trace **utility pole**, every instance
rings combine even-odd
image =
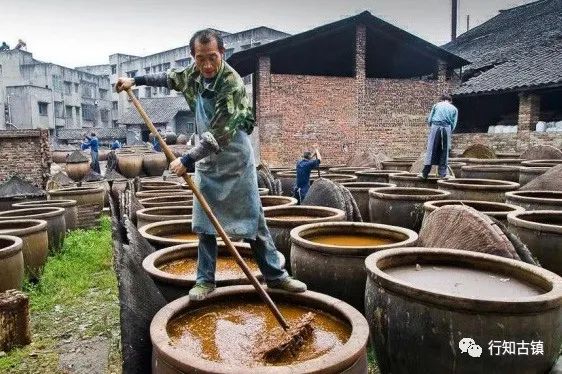
[[[457,34],[457,22],[458,4],[458,0],[451,0],[452,4],[451,23],[451,41],[455,41]]]

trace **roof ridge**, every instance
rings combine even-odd
[[[503,9],[498,10],[499,13],[504,13],[520,9],[521,8],[538,5],[538,3],[552,1],[559,1],[557,0],[537,0],[535,1],[517,6],[511,8]]]

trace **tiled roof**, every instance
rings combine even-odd
[[[462,75],[468,79],[452,93],[456,95],[465,95],[498,91],[506,91],[562,85],[562,0],[540,0],[525,5],[502,11],[497,16],[459,36],[456,40],[443,46],[444,49],[463,57],[471,62]]]
[[[175,97],[153,98],[143,98],[139,99],[144,109],[153,123],[169,123],[179,111],[190,111],[189,107],[184,97],[182,96],[177,96]],[[134,106],[132,106],[124,113],[122,121],[123,124],[144,124],[144,121]]]
[[[60,140],[83,140],[84,134],[88,134],[92,132],[96,133],[96,136],[101,140],[122,139],[126,137],[126,130],[118,128],[100,128],[95,127],[91,128],[71,129],[58,129],[57,131],[56,138]]]

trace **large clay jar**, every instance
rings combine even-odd
[[[291,253],[291,267],[294,277],[306,283],[310,290],[324,293],[349,303],[360,311],[364,311],[364,298],[366,275],[364,265],[365,258],[373,252],[385,249],[416,245],[418,235],[411,230],[399,227],[369,223],[341,222],[329,222],[309,224],[296,227],[290,233],[292,242]]]
[[[187,295],[189,291],[196,283],[197,269],[198,243],[190,244],[183,244],[165,248],[152,253],[144,259],[142,265],[154,281],[157,286],[168,301]],[[250,282],[226,247],[221,241],[218,245],[218,255],[216,267],[215,280],[217,287],[246,284],[250,284]],[[259,281],[264,281],[249,244],[243,243],[233,243],[235,247]],[[277,253],[281,267],[285,267],[285,257],[278,251]]]
[[[43,201],[28,201],[20,203],[16,203],[11,206],[16,209],[28,208],[33,207],[63,207],[65,210],[65,221],[67,230],[72,230],[78,227],[78,209],[76,200],[47,200]]]
[[[523,186],[535,179],[537,177],[547,172],[551,167],[544,167],[526,166],[522,166],[519,170],[519,178],[518,183]]]
[[[449,167],[452,171],[454,175],[454,177],[458,177],[461,176],[462,172],[462,167],[467,165],[466,163],[462,162],[449,162],[448,165]]]
[[[523,166],[538,167],[553,167],[558,165],[562,163],[562,159],[545,159],[541,160],[531,160],[523,161],[522,164]]]
[[[117,154],[118,168],[120,173],[127,178],[133,178],[138,176],[141,174],[143,162],[143,153],[123,153],[119,152]]]
[[[193,196],[187,196],[183,195],[181,196],[161,196],[145,198],[139,200],[139,202],[143,207],[148,208],[165,206],[176,205],[189,206],[193,205]]]
[[[389,161],[382,161],[382,169],[385,170],[396,170],[409,172],[415,160],[414,161],[410,160],[391,160]]]
[[[536,191],[515,191],[506,193],[506,203],[507,203],[519,206],[527,210],[558,210],[562,211],[562,191]]]
[[[329,173],[331,174],[325,174],[321,175],[322,178],[331,180],[332,181],[338,183],[350,182],[357,181],[357,176],[348,174],[335,174]],[[313,180],[311,180],[312,184]]]
[[[25,269],[30,278],[34,279],[38,279],[42,272],[44,266],[47,260],[49,250],[48,243],[47,222],[43,220],[31,219],[16,219],[12,220],[0,221],[0,235],[7,235],[16,236],[22,239],[22,252],[24,261]]]
[[[351,166],[352,167],[335,167],[328,169],[329,173],[336,174],[346,174],[355,176],[356,171],[362,171],[371,169],[371,167],[358,167],[360,166],[355,167]]]
[[[108,156],[111,151],[108,149],[99,149],[98,158],[99,156],[99,161],[107,161]]]
[[[538,210],[540,211],[528,211],[517,213],[510,213],[508,216],[509,229],[516,234],[538,260],[543,267],[556,273],[562,276],[562,211]]]
[[[0,270],[0,293],[10,289],[16,289],[21,290],[22,288],[24,277],[24,261],[22,251],[22,247],[23,243],[21,238],[15,236],[5,235],[0,235]]]
[[[298,201],[297,199],[292,197],[286,196],[278,196],[268,195],[266,196],[260,196],[261,203],[264,210],[265,211],[272,208],[279,207],[284,207],[293,206],[297,205]]]
[[[294,228],[305,224],[314,223],[345,221],[345,213],[341,210],[333,208],[314,206],[292,206],[282,207],[272,207],[264,212],[266,223],[273,239],[276,249],[282,253],[287,260],[287,270],[291,272],[290,264],[291,244],[290,232]]]
[[[71,163],[67,163],[65,167],[68,177],[77,182],[81,181],[90,171],[90,162],[86,160],[81,162]]]
[[[168,189],[148,190],[140,191],[135,193],[135,195],[138,199],[142,199],[152,197],[161,197],[168,196],[166,197],[173,196],[180,197],[186,198],[184,197],[189,197],[193,198],[193,193],[189,190],[181,189],[181,187],[177,187],[177,189]]]
[[[139,229],[140,234],[152,244],[155,248],[159,249],[180,244],[186,244],[198,242],[198,237],[196,233],[192,232],[192,223],[191,219],[183,219],[181,220],[171,220],[151,223],[144,226]]]
[[[136,212],[137,218],[137,229],[151,223],[173,220],[186,219],[191,219],[192,213],[192,206],[188,206],[172,205],[173,206],[156,207],[141,209]]]
[[[75,187],[65,188],[57,190],[49,191],[49,198],[53,200],[75,200],[77,205],[78,215],[77,228],[90,228],[98,225],[100,216],[104,206],[105,193],[106,193],[103,187],[98,186],[96,187]]]
[[[179,183],[170,181],[152,180],[143,178],[140,182],[140,191],[163,190],[177,190],[181,188]]]
[[[164,172],[164,171],[168,169],[168,161],[165,154],[161,152],[154,152],[152,153],[145,153],[143,156],[143,166],[145,173],[149,176],[161,176]]]
[[[399,187],[384,187],[369,190],[369,213],[371,222],[392,225],[407,228],[418,232],[421,227],[424,214],[423,204],[428,201],[437,200],[444,200],[450,198],[450,193],[434,189]]]
[[[447,205],[454,205],[467,206],[496,219],[505,225],[507,225],[507,215],[512,212],[522,212],[526,210],[516,205],[503,203],[481,201],[461,200],[439,200],[437,201],[431,201],[424,203],[424,216],[422,226],[423,227],[427,218],[434,210]]]
[[[393,174],[389,175],[389,183],[394,185],[398,187],[426,188],[437,189],[437,181],[443,179],[437,176],[428,176],[426,179],[417,174],[411,173],[401,173],[399,174]]]
[[[193,302],[187,296],[176,300],[167,305],[156,314],[150,326],[150,334],[153,345],[152,374],[209,373],[223,374],[238,373],[254,373],[266,374],[289,373],[295,374],[308,373],[318,373],[329,374],[333,373],[360,374],[367,374],[367,356],[368,326],[364,317],[348,304],[329,296],[309,291],[302,293],[291,293],[274,289],[267,291],[275,303],[299,308],[312,309],[327,316],[335,322],[348,326],[350,333],[349,337],[341,346],[319,357],[293,364],[251,367],[238,365],[227,365],[206,359],[196,352],[173,343],[169,335],[169,325],[176,318],[200,309],[226,303],[261,303],[253,286],[231,286],[218,288],[203,301]],[[229,347],[238,340],[236,334],[245,334],[246,329],[235,329],[230,332],[225,343]],[[247,357],[253,349],[249,348],[250,352],[239,352]],[[271,330],[264,329],[263,334],[271,333]],[[218,346],[225,348],[222,341]]]
[[[462,172],[461,173],[462,178],[481,179],[497,180],[506,181],[519,182],[519,166],[513,166],[499,165],[495,166],[483,165],[468,165],[461,168]]]
[[[520,185],[515,182],[481,179],[455,178],[457,179],[443,180],[438,181],[438,186],[439,190],[450,192],[450,199],[461,200],[490,201],[491,202],[505,202],[505,193],[519,189]]]
[[[47,227],[49,246],[51,252],[55,253],[61,251],[66,234],[65,213],[65,209],[60,207],[37,207],[33,208],[29,208],[12,210],[8,211],[0,212],[0,221],[19,219],[35,219],[47,221]]]
[[[370,256],[365,260],[368,276],[365,296],[366,312],[377,362],[382,373],[547,373],[558,357],[562,335],[562,279],[547,270],[512,259],[470,251],[435,248],[401,248],[381,251]],[[513,342],[515,353],[528,349],[527,354],[506,354],[502,347],[502,342]],[[539,340],[544,352],[533,355],[531,345],[535,346]]]
[[[370,220],[369,213],[369,191],[371,188],[388,187],[396,187],[396,185],[388,183],[364,182],[345,182],[341,184],[348,189],[352,195],[359,209],[363,221],[367,222]]]
[[[51,152],[52,157],[52,161],[55,163],[60,164],[64,164],[66,163],[66,159],[69,154],[73,152],[69,150],[55,150]]]
[[[389,176],[395,174],[407,173],[405,171],[389,170],[379,170],[370,169],[362,171],[358,171],[354,174],[358,177],[357,182],[363,182],[384,183],[389,183]]]

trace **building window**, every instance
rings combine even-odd
[[[167,87],[163,87],[162,91],[163,95],[167,95],[166,96],[170,95],[170,91]]]
[[[113,128],[117,128],[118,126],[118,121],[116,120],[112,120],[112,126]]]
[[[99,95],[100,99],[105,99],[107,98],[108,90],[104,89],[99,89]]]
[[[76,119],[76,120],[79,124],[80,121],[79,118],[80,120],[80,107],[76,106],[78,107],[75,107]]]
[[[190,65],[191,61],[191,58],[183,58],[185,59],[180,59],[176,60],[176,66],[182,67],[186,67]]]
[[[157,70],[158,72],[162,72],[162,64],[158,64],[160,65],[157,65]]]
[[[163,70],[166,71],[169,69],[170,69],[171,65],[170,63],[164,63],[163,66]]]
[[[127,77],[132,78],[136,76],[137,70],[132,70],[134,71],[129,71],[125,74],[127,74]]]
[[[85,98],[93,98],[93,91],[91,86],[86,84],[82,85],[82,97]]]
[[[82,117],[84,121],[95,121],[95,106],[90,104],[82,104]]]
[[[145,68],[145,74],[150,74],[151,69],[152,68],[149,67]]]
[[[65,109],[65,117],[68,119],[72,119],[73,117],[73,107],[71,106],[66,106]]]
[[[112,104],[112,108],[113,110],[117,110],[118,108],[118,101],[113,101]]]
[[[56,118],[64,118],[64,107],[62,102],[55,101],[54,103],[55,113]]]
[[[63,92],[63,85],[61,77],[56,75],[53,75],[52,78],[53,87],[53,91],[61,93]]]
[[[100,117],[102,122],[104,123],[108,123],[109,121],[109,110],[105,109],[102,109],[100,112]]]
[[[151,87],[145,87],[144,92],[145,90],[145,97],[147,98],[151,98],[152,96],[152,92]]]
[[[39,115],[44,116],[48,116],[48,103],[44,102],[38,102],[39,114]]]
[[[117,72],[117,66],[115,65],[111,65],[111,74],[116,74]]]
[[[189,133],[193,133],[195,130],[195,128],[194,123],[187,123],[187,130]]]
[[[134,96],[137,98],[139,97],[139,90],[137,89],[133,89],[132,91]],[[128,101],[132,101],[131,100],[128,96]]]
[[[152,90],[153,95],[157,95],[158,93],[158,87],[152,87],[153,92]]]
[[[78,83],[74,83],[74,92],[77,93],[79,92],[79,85]]]
[[[71,95],[72,91],[72,82],[66,81],[64,81],[64,93],[67,95]]]

